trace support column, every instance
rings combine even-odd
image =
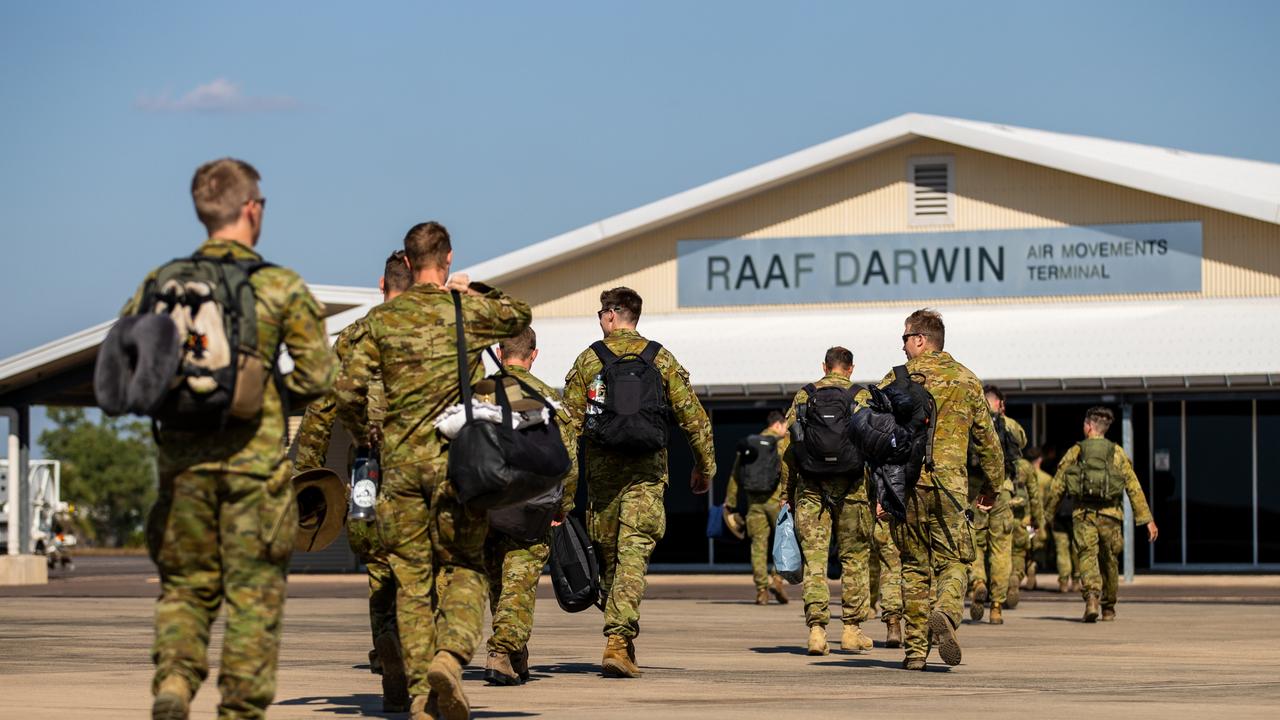
[[[1123,583],[1132,583],[1134,576],[1134,537],[1133,512],[1127,491],[1122,496],[1124,515]],[[1123,448],[1130,461],[1134,461],[1133,414],[1133,404],[1125,401],[1122,405],[1122,440]]]

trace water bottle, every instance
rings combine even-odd
[[[351,482],[351,490],[348,511],[348,519],[367,522],[373,520],[374,514],[374,506],[376,502],[380,481],[380,469],[376,457],[357,455],[353,467]]]

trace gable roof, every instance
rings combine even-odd
[[[1280,225],[1280,164],[1194,153],[1173,149],[912,112],[570,231],[470,267],[467,271],[474,278],[500,283],[620,242],[636,235],[850,161],[920,138],[933,139]]]

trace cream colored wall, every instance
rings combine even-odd
[[[1203,293],[1037,297],[1036,302],[1063,302],[1191,297],[1236,297],[1280,294],[1280,226],[933,140],[917,140],[661,228],[531,276],[505,283],[505,290],[532,303],[537,317],[575,316],[594,313],[602,290],[622,284],[634,288],[645,298],[645,313],[669,313],[677,310],[676,241],[683,239],[746,237],[754,238],[1035,228],[1101,224],[1201,220],[1204,229]],[[908,224],[907,161],[912,155],[954,155],[955,224],[916,227]],[[810,307],[914,305],[931,297],[907,301],[823,304]],[[972,302],[1003,304],[1021,302],[1018,298],[984,298]],[[684,312],[706,311],[720,308],[696,308]]]

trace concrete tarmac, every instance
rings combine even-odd
[[[865,625],[878,647],[860,655],[840,650],[838,618],[830,626],[831,656],[808,657],[799,588],[791,587],[791,605],[754,606],[749,577],[657,576],[643,607],[643,632],[635,645],[645,676],[638,680],[604,680],[597,669],[604,643],[597,610],[569,615],[557,608],[544,579],[531,649],[532,681],[521,687],[488,687],[482,682],[483,650],[465,673],[475,718],[778,718],[844,718],[861,715],[956,718],[1005,716],[1154,718],[1278,717],[1280,709],[1280,580],[1257,576],[1144,576],[1122,589],[1117,622],[1086,625],[1079,621],[1084,606],[1077,596],[1024,592],[1020,608],[1006,612],[1005,626],[966,623],[959,632],[965,661],[954,669],[933,661],[925,673],[901,671],[902,651],[882,648],[883,624],[873,620]],[[133,581],[134,592],[124,592],[119,571],[79,576],[75,593],[55,594],[56,581],[40,596],[0,593],[0,718],[144,718],[148,710],[154,577]],[[276,701],[269,718],[406,717],[381,713],[380,679],[367,671],[368,631],[362,579],[356,576],[293,576],[288,603]],[[211,676],[195,700],[193,718],[213,718],[216,704],[216,662],[222,635],[219,621],[211,650]],[[97,583],[108,591],[102,597],[91,592]]]

